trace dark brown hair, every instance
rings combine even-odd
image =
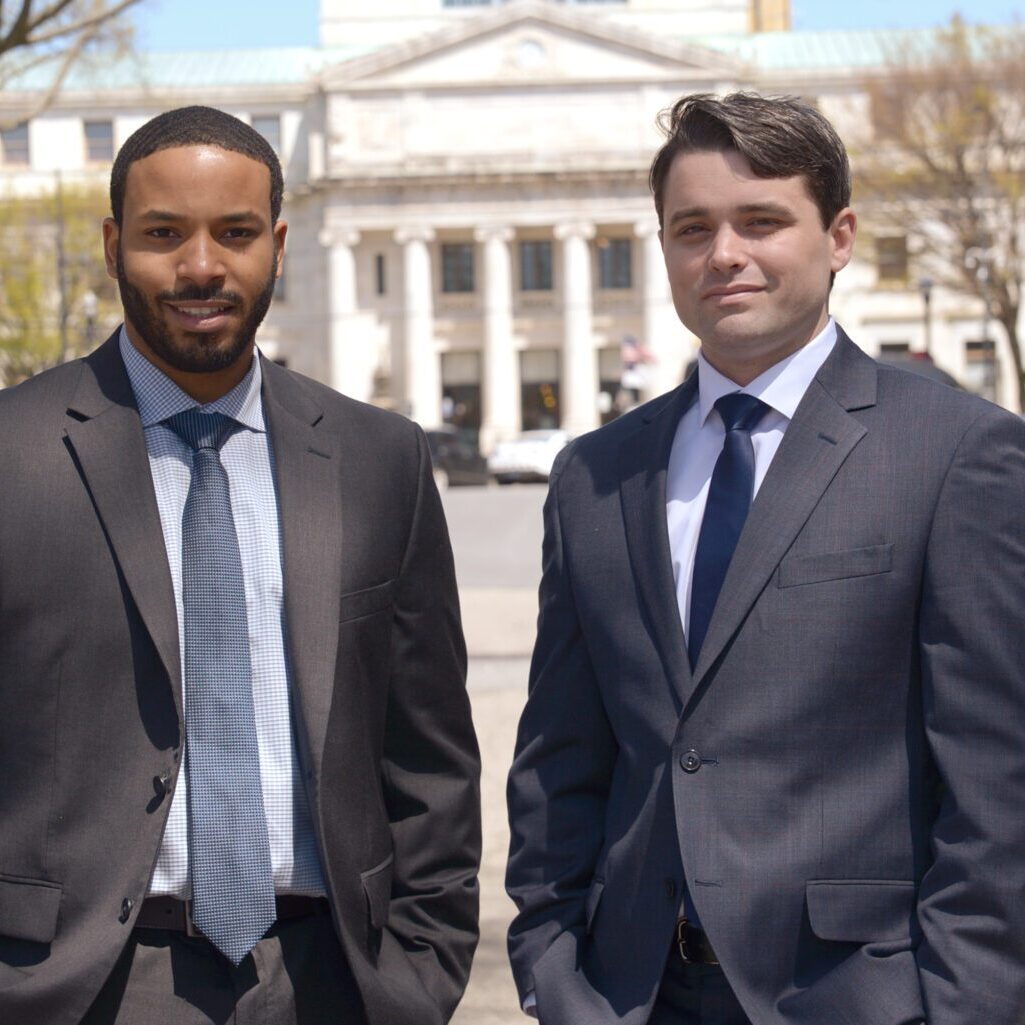
[[[838,212],[849,204],[851,192],[851,171],[845,147],[831,124],[815,109],[793,96],[767,97],[741,91],[720,98],[710,94],[686,95],[658,116],[658,123],[667,138],[650,165],[649,180],[661,229],[665,182],[674,159],[682,153],[734,150],[747,160],[755,176],[767,178],[803,177],[820,214],[824,229],[829,227]]]

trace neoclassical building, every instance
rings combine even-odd
[[[82,65],[52,107],[1,137],[0,188],[44,188],[58,169],[65,180],[105,180],[116,147],[138,125],[163,108],[195,102],[214,104],[247,119],[275,145],[286,169],[288,240],[285,277],[259,340],[266,353],[349,394],[405,411],[427,427],[446,421],[480,430],[483,447],[530,427],[560,425],[577,434],[613,415],[625,398],[659,393],[677,384],[696,347],[672,310],[647,180],[649,162],[660,141],[655,115],[685,92],[743,89],[800,94],[817,105],[851,142],[868,121],[864,77],[885,60],[893,39],[883,32],[791,32],[786,0],[413,0],[322,0],[320,47],[143,55]],[[853,337],[870,353],[922,350],[928,343],[936,361],[968,387],[1013,407],[1015,388],[1005,344],[972,298],[937,291],[925,305],[898,236],[865,236],[856,262],[838,277],[832,309]],[[26,78],[0,96],[0,120],[10,121],[28,108],[44,79]]]

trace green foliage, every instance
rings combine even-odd
[[[44,196],[0,199],[0,380],[10,385],[57,363],[62,355],[62,333],[66,343],[63,354],[66,359],[84,353],[97,344],[120,319],[116,285],[106,274],[101,241],[101,223],[109,207],[103,190],[64,187]]]

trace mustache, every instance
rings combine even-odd
[[[216,287],[201,287],[197,285],[189,285],[179,291],[166,291],[156,294],[156,300],[166,302],[183,302],[192,301],[199,302],[216,301],[239,306],[244,305],[244,298],[237,293]]]

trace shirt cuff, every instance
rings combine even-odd
[[[534,992],[529,992],[525,997],[522,1004],[522,1009],[524,1013],[533,1018],[538,1018],[537,1005],[536,997]]]

